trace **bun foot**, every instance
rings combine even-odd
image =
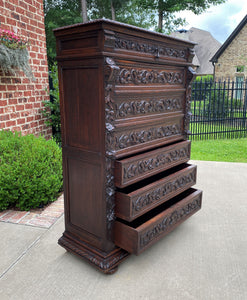
[[[106,272],[105,274],[110,275],[114,274],[118,269],[118,266],[115,267]]]

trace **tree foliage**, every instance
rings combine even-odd
[[[177,12],[185,11],[186,10],[191,11],[196,14],[199,14],[203,12],[212,5],[222,4],[227,0],[137,0],[137,5],[143,9],[143,10],[150,9],[155,12],[156,16],[158,16],[158,23],[156,26],[156,30],[161,32],[165,32],[169,31],[175,27],[182,25],[187,21],[182,18],[177,18],[176,15]]]
[[[82,3],[86,4],[88,20],[103,18],[112,19],[139,27],[153,29],[160,32],[168,33],[180,26],[185,24],[186,20],[183,18],[178,18],[176,13],[186,10],[192,11],[196,14],[200,14],[212,5],[222,4],[227,0],[69,0],[44,0],[45,21],[45,25],[47,40],[47,48],[48,62],[50,69],[53,64],[56,56],[55,45],[55,38],[52,30],[55,28],[82,22]]]

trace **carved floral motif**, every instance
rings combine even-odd
[[[143,53],[148,53],[152,54],[157,57],[162,56],[173,57],[175,58],[186,59],[186,55],[187,53],[186,49],[179,49],[157,45],[145,43],[134,40],[129,39],[125,39],[118,37],[116,37],[115,42],[115,48],[128,50],[135,51]]]
[[[178,177],[147,193],[137,198],[132,200],[132,209],[133,213],[135,213],[143,209],[151,204],[156,202],[160,200],[160,199],[168,196],[179,189],[181,189],[185,187],[189,184],[191,184],[195,183],[196,179],[196,169],[193,169],[192,171],[185,175],[181,175]]]
[[[118,77],[116,79],[116,83],[121,84],[128,84],[132,83],[137,85],[140,84],[183,84],[184,80],[184,76],[183,71],[169,71],[163,70],[159,71],[155,70],[144,70],[140,68],[130,68],[126,67],[124,68],[120,68],[120,72]]]
[[[114,130],[110,131],[108,131],[106,140],[108,145],[107,144],[107,148],[113,151],[122,149],[150,141],[161,138],[178,135],[181,134],[181,124],[172,124],[170,125],[162,126],[145,129],[138,131],[134,131],[123,133],[115,133]]]
[[[129,165],[124,166],[124,174],[123,179],[128,180],[133,177],[139,176],[144,173],[154,169],[157,169],[164,165],[170,164],[176,161],[181,160],[184,158],[189,158],[190,153],[189,149],[189,145],[186,146],[181,148],[169,151],[159,154],[155,157],[143,160],[140,160],[135,163],[133,163]]]
[[[106,122],[105,126],[106,132],[106,140],[107,142],[109,136],[114,129],[114,124],[115,114],[113,106],[114,102],[112,99],[112,95],[114,84],[115,79],[119,72],[119,67],[115,65],[115,63],[111,58],[106,58],[105,63],[104,71],[105,79],[105,118]],[[106,201],[106,213],[108,233],[108,237],[111,241],[112,237],[112,228],[115,217],[114,209],[115,203],[114,194],[115,196],[114,175],[113,176],[114,168],[114,160],[112,157],[111,149],[106,145],[111,145],[106,142],[105,175],[106,177],[105,181],[106,181],[105,185]]]
[[[186,217],[194,212],[200,208],[201,204],[201,195],[199,195],[192,201],[188,203],[184,206],[174,211],[157,224],[150,230],[147,231],[140,236],[140,248],[142,248],[149,244],[150,242],[162,233],[167,231],[177,223],[186,218]]]
[[[176,98],[161,99],[153,98],[149,100],[135,100],[128,102],[122,102],[118,104],[116,104],[116,118],[120,118],[128,116],[142,114],[167,112],[181,110],[182,108],[182,99],[176,97]],[[114,113],[114,108],[112,110]]]

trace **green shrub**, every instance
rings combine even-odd
[[[42,137],[36,137],[32,135],[23,136],[19,133],[13,133],[9,131],[0,131],[0,211],[14,206],[22,210],[28,210],[32,208],[42,207],[48,203],[54,201],[57,197],[62,188],[62,165],[61,150],[54,140],[46,140]]]

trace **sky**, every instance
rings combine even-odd
[[[221,43],[224,43],[225,41],[241,21],[247,13],[247,0],[229,0],[222,4],[215,6],[211,6],[205,13],[198,15],[193,14],[192,12],[186,11],[176,15],[181,17],[186,18],[187,25],[182,27],[185,29],[189,29],[192,27],[208,31],[213,35],[213,37]]]

